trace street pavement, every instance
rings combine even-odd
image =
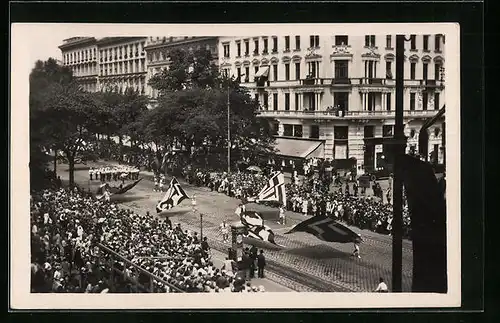
[[[293,271],[303,273],[321,280],[334,283],[340,290],[370,292],[377,286],[379,277],[383,278],[391,289],[392,255],[392,237],[365,230],[349,227],[363,237],[361,248],[361,259],[351,257],[353,244],[329,243],[322,241],[307,233],[283,234],[296,224],[308,218],[300,214],[288,211],[286,227],[278,224],[278,210],[263,205],[255,204],[248,204],[246,209],[260,212],[265,220],[275,233],[275,241],[284,248],[274,248],[267,244],[259,244],[259,248],[264,249],[267,259]],[[217,192],[210,192],[209,188],[192,186],[177,178],[189,197],[196,193],[197,211],[203,214],[203,233],[212,243],[223,246],[219,226],[223,219],[231,223],[240,221],[234,212],[240,201]],[[154,186],[150,179],[152,174],[141,171],[141,177],[146,178],[124,195],[114,197],[116,202],[144,213],[156,214],[155,205],[162,198],[164,193],[152,191]],[[200,231],[200,215],[192,212],[190,202],[186,200],[172,210],[172,223],[180,222],[187,229]],[[403,240],[403,291],[411,292],[412,262],[412,247],[410,241]],[[102,162],[76,166],[75,181],[84,188],[95,191],[99,185],[98,181],[89,182],[88,177],[88,168],[114,164]],[[68,178],[67,165],[58,165],[58,174],[64,180]],[[288,280],[285,285],[296,290],[303,290],[304,286],[295,286]],[[284,284],[282,277],[270,276],[269,278]],[[231,246],[225,244],[226,249]]]

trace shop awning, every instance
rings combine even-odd
[[[283,156],[298,158],[324,158],[324,142],[319,140],[311,140],[288,138],[276,138],[275,148],[277,149],[277,154]]]
[[[264,67],[260,67],[258,71],[255,75],[256,78],[261,77],[268,77],[269,71],[269,66],[262,66]]]

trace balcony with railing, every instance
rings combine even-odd
[[[261,117],[274,118],[289,118],[312,119],[381,119],[390,118],[395,116],[395,111],[378,110],[374,111],[347,111],[330,109],[328,110],[259,110],[257,115]],[[404,110],[404,117],[433,117],[438,111],[436,110]]]

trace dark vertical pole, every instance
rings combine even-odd
[[[394,147],[394,157],[395,155],[394,170],[393,201],[393,217],[392,226],[393,230],[392,235],[393,239],[392,250],[392,292],[402,292],[402,207],[403,201],[402,190],[401,165],[398,156],[404,154],[404,146],[403,142],[404,138],[403,112],[404,104],[404,49],[405,35],[396,35],[396,102],[395,125],[394,137],[396,140]]]
[[[200,240],[203,240],[203,215],[204,214],[200,213]]]
[[[442,124],[442,129],[441,133],[442,137],[442,141],[443,157],[443,164],[446,165],[446,124],[444,120]]]

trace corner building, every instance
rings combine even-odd
[[[219,62],[222,73],[239,78],[242,85],[248,88],[251,94],[260,104],[259,117],[269,120],[277,137],[278,149],[282,155],[301,158],[318,157],[339,161],[354,157],[359,170],[377,170],[383,163],[384,155],[382,142],[385,137],[392,137],[395,120],[395,35],[371,35],[359,36],[337,35],[303,35],[271,36],[221,37],[219,41]],[[404,84],[404,112],[405,134],[408,138],[407,151],[418,151],[418,134],[424,122],[433,117],[445,103],[444,62],[444,46],[445,40],[443,35],[411,35],[411,40],[405,43]],[[438,162],[443,163],[444,143],[444,118],[430,128],[427,152],[436,151]]]

